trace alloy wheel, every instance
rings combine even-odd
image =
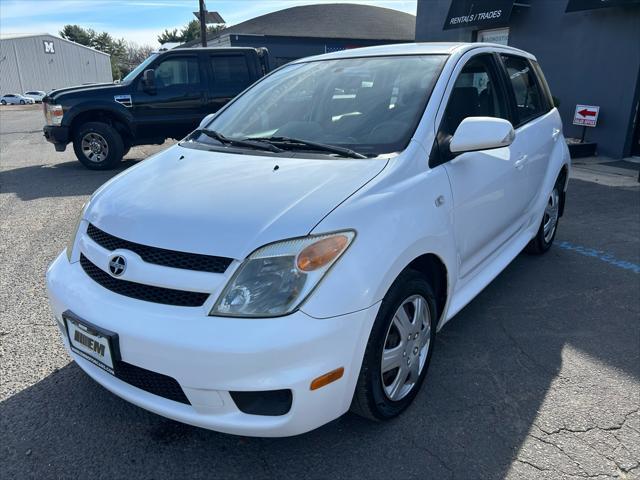
[[[394,315],[385,338],[381,361],[381,377],[383,389],[387,397],[393,401],[398,401],[404,398],[413,390],[424,368],[429,351],[431,339],[431,322],[430,311],[425,298],[419,295],[414,295],[404,300]]]
[[[99,163],[104,161],[107,157],[109,153],[109,148],[107,142],[102,135],[94,132],[89,132],[81,139],[81,148],[86,158],[92,162]]]
[[[543,234],[545,243],[549,243],[553,237],[557,226],[559,214],[559,204],[560,196],[556,187],[555,186],[549,198],[544,212],[543,223]]]

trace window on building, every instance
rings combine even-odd
[[[158,89],[176,86],[193,86],[200,83],[199,67],[198,62],[196,57],[172,57],[161,62],[155,69],[155,76],[156,86]]]
[[[541,92],[533,70],[529,61],[525,58],[506,55],[501,55],[513,89],[518,116],[518,125],[525,123],[547,112],[546,103]]]
[[[454,84],[444,116],[441,129],[445,134],[453,135],[459,124],[467,117],[484,116],[509,119],[508,111],[505,102],[498,85],[491,55],[480,55],[471,59],[464,67]]]
[[[210,57],[214,81],[214,85],[213,89],[216,96],[227,97],[232,97],[243,91],[246,87],[252,83],[248,65],[245,56],[239,55],[216,55]]]
[[[477,32],[477,41],[479,42],[500,44],[503,45],[508,45],[509,35],[509,27],[505,28],[485,30],[481,30]]]

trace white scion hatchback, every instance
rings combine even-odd
[[[224,432],[261,436],[296,435],[324,424],[351,410],[378,421],[396,416],[412,402],[426,376],[437,332],[524,249],[539,254],[551,247],[563,209],[570,164],[561,121],[536,59],[529,53],[503,46],[477,43],[396,45],[351,50],[292,62],[257,82],[179,143],[125,171],[97,190],[83,210],[66,250],[52,264],[46,274],[50,300],[65,346],[78,365],[103,386],[134,404],[179,421]]]

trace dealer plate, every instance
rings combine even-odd
[[[117,349],[117,334],[103,329],[81,319],[74,315],[67,312],[63,315],[71,348],[74,352],[113,375],[114,371],[115,362],[118,358]]]

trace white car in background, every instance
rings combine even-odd
[[[96,191],[81,212],[68,246],[47,269],[47,285],[52,309],[67,351],[84,371],[103,386],[132,403],[175,420],[223,432],[260,436],[296,435],[320,426],[350,410],[377,421],[392,418],[409,406],[426,377],[437,331],[496,277],[522,250],[541,255],[551,247],[563,208],[571,164],[559,114],[534,55],[498,44],[398,44],[349,50],[294,61],[264,77],[216,113],[205,118],[199,128],[183,141],[121,173]]]
[[[19,94],[10,94],[3,95],[0,99],[0,104],[4,105],[11,104],[33,104],[36,102],[33,99]]]
[[[43,98],[46,96],[46,92],[42,91],[33,90],[25,92],[23,96],[29,98],[33,99],[36,103],[41,103]]]

